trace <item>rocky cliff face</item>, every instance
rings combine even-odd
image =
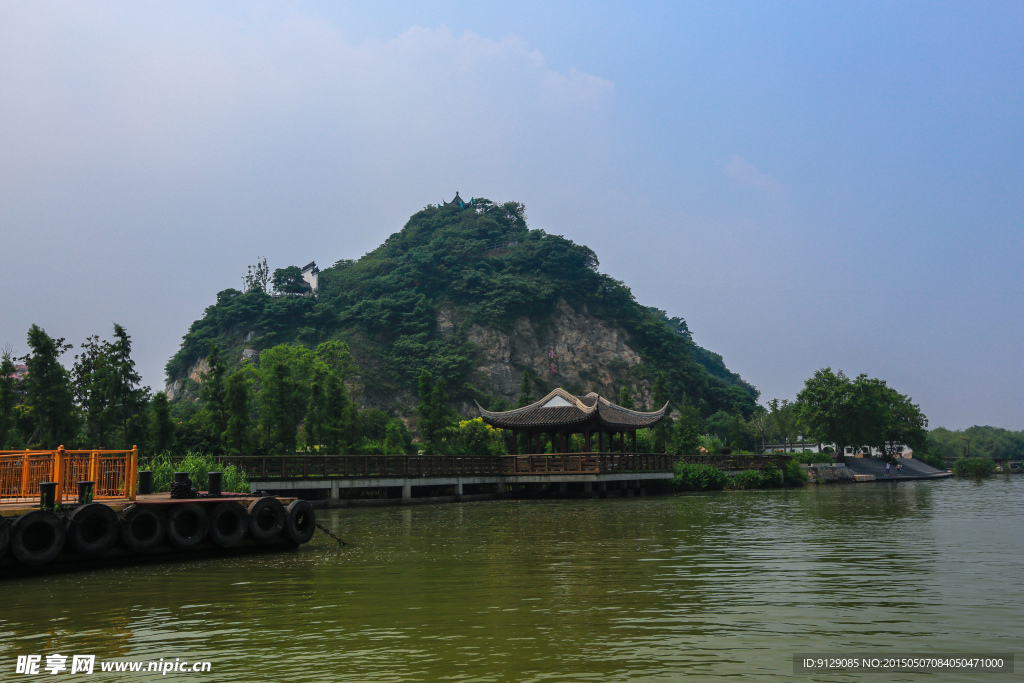
[[[563,299],[558,299],[550,315],[540,320],[522,316],[516,319],[510,331],[486,327],[476,324],[460,327],[460,310],[444,306],[437,313],[437,331],[442,337],[451,338],[461,335],[474,346],[476,366],[468,381],[484,394],[502,398],[513,404],[517,402],[524,370],[539,379],[534,386],[534,399],[552,388],[561,387],[579,394],[595,391],[614,401],[623,385],[631,388],[637,408],[651,408],[651,386],[649,381],[636,378],[634,371],[642,362],[641,355],[630,346],[627,334],[590,315],[584,305],[577,311]],[[406,417],[414,414],[417,399],[412,391],[401,391],[396,395],[371,392],[356,379],[349,388],[360,398],[364,408],[380,408],[390,412],[395,411]],[[171,400],[196,398],[203,373],[210,372],[207,361],[202,359],[188,369],[187,378],[168,382],[166,390]],[[474,416],[478,413],[472,401],[460,401],[455,406],[463,415]],[[258,362],[258,351],[244,347],[242,357],[252,362]],[[367,358],[355,358],[360,364],[372,362]]]
[[[564,299],[559,299],[549,317],[536,321],[521,315],[510,332],[473,324],[465,331],[466,339],[477,348],[477,366],[471,376],[471,383],[485,393],[502,398],[514,404],[518,398],[523,371],[529,371],[545,381],[548,388],[559,386],[581,394],[593,390],[613,400],[623,385],[630,386],[638,407],[650,406],[650,382],[636,379],[630,371],[641,364],[641,356],[628,344],[628,335],[589,315],[585,307],[575,311]],[[444,337],[456,334],[457,311],[442,309],[438,316],[438,330]],[[459,407],[467,414],[471,413],[472,403]]]
[[[180,398],[194,398],[195,392],[190,390],[188,384],[184,381],[180,379],[166,383],[165,391],[169,400],[174,401]],[[201,384],[203,374],[208,373],[210,369],[207,359],[202,358],[187,370],[187,375],[188,379],[197,384]]]

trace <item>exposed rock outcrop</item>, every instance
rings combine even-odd
[[[638,406],[646,406],[651,400],[649,383],[635,379],[630,371],[641,364],[641,357],[629,344],[625,332],[589,315],[585,307],[576,311],[563,299],[559,299],[550,316],[538,323],[525,316],[517,318],[510,332],[473,324],[466,331],[466,339],[477,348],[477,364],[471,382],[482,391],[515,403],[519,393],[522,373],[527,370],[547,380],[549,385],[583,392],[593,390],[606,395],[615,395],[623,385],[630,386]],[[442,309],[438,315],[438,328],[443,333],[454,334],[456,313],[449,309]]]

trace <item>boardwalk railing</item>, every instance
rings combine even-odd
[[[57,482],[55,503],[60,504],[64,497],[72,494],[78,481],[95,481],[94,495],[95,499],[135,499],[138,450],[66,450],[62,447],[51,451],[0,451],[0,501],[22,502],[39,499],[39,483]]]
[[[508,476],[528,474],[583,473],[590,474],[644,472],[671,472],[677,461],[706,463],[725,469],[759,469],[770,464],[781,465],[790,458],[782,455],[740,456],[679,456],[667,454],[553,454],[506,456],[357,455],[307,455],[222,457],[220,461],[225,465],[234,465],[253,481],[306,479],[431,477],[436,476]]]

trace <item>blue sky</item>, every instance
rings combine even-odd
[[[0,6],[0,224],[3,242],[0,342],[23,354],[26,329],[34,322],[76,344],[118,322],[129,328],[146,384],[162,387],[162,368],[192,321],[260,255],[277,267],[358,257],[381,242],[422,206],[461,193],[526,203],[530,224],[593,247],[605,271],[629,284],[640,301],[686,318],[698,343],[723,354],[728,365],[771,397],[792,398],[815,369],[825,366],[881,377],[920,404],[934,426],[994,425],[1024,429],[1024,236],[1024,7],[1019,3],[380,3],[5,3]]]

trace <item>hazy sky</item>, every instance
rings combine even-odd
[[[697,342],[723,355],[727,364],[769,397],[793,398],[807,377],[822,366],[880,377],[919,403],[934,427],[984,424],[1024,429],[1024,4],[1013,2],[502,3],[186,2],[4,2],[0,5],[0,342],[24,354],[27,328],[34,322],[77,345],[94,333],[109,338],[114,320],[128,328],[146,385],[163,387],[163,366],[218,290],[239,286],[247,265],[264,255],[272,268],[357,257],[377,246],[418,210],[455,194],[524,202],[531,225],[593,247],[604,271],[630,285],[639,301],[686,318]]]

